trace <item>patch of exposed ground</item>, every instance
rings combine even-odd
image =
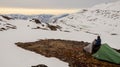
[[[43,64],[39,64],[40,65],[32,66],[30,67],[49,67]]]
[[[1,24],[0,22],[0,31],[4,31],[10,29],[15,29],[18,28],[14,25],[7,23]]]
[[[1,16],[6,19],[9,20],[14,19],[9,17],[8,16],[0,15]]]
[[[50,39],[45,39],[47,40],[42,40],[34,42],[30,42],[24,43],[20,42],[16,43],[17,45],[18,46],[24,49],[29,50],[35,52],[39,54],[41,54],[47,57],[55,57],[61,60],[69,63],[69,67],[120,67],[120,65],[115,64],[103,61],[98,60],[92,57],[91,54],[86,53],[83,51],[83,47],[89,44],[89,43],[81,41],[81,42],[76,41],[62,40],[56,39],[58,40]]]

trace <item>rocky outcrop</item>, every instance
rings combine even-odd
[[[48,24],[47,25],[50,30],[56,31],[58,28],[60,31],[61,27],[59,25],[55,25],[57,26]]]
[[[7,16],[1,15],[2,17],[8,20],[14,19]]]
[[[39,64],[40,65],[32,66],[30,67],[49,67],[43,64]]]
[[[10,29],[14,29],[18,28],[14,25],[4,22],[2,23],[0,23],[0,31],[2,31]]]
[[[29,21],[33,21],[37,24],[41,24],[40,20],[33,18],[35,19],[33,19]]]

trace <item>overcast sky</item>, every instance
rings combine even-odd
[[[57,9],[61,9],[72,8],[70,9],[75,8],[83,8],[90,7],[97,4],[110,2],[114,1],[118,1],[116,0],[0,0],[0,7],[5,7],[16,8],[20,7],[18,8],[41,8],[39,9],[44,8],[49,8],[49,9],[53,8]]]

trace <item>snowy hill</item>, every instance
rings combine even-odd
[[[54,15],[43,14],[37,15],[28,15],[16,14],[10,14],[6,15],[6,16],[16,19],[26,20],[36,18],[34,19],[39,19],[41,22],[46,23],[47,23],[50,18],[54,16]]]
[[[0,31],[2,31],[10,29],[16,29],[16,26],[12,24],[11,24],[7,21],[11,18],[4,16],[0,16]]]
[[[7,30],[9,29],[5,26],[6,23],[10,23],[8,24],[14,26],[15,24],[16,28],[21,28],[19,27],[24,28],[36,29],[49,30],[54,30],[54,31],[59,29],[60,28],[59,25],[52,25],[48,23],[53,22],[54,22],[61,18],[62,18],[68,15],[69,14],[56,15],[58,16],[50,15],[43,15],[45,14],[37,15],[28,15],[14,14],[9,14],[5,15],[0,15],[1,24],[0,28],[2,29],[0,31]],[[21,24],[22,26],[23,27],[20,26]]]
[[[96,5],[95,7],[87,9],[83,9],[76,13],[70,14],[56,15],[58,16],[48,15],[30,15],[32,16],[22,15],[15,14],[5,15],[6,16],[7,16],[14,19],[10,20],[5,21],[7,22],[11,22],[12,23],[8,23],[12,25],[13,22],[17,22],[17,20],[20,20],[22,22],[26,22],[24,23],[23,24],[27,23],[26,24],[26,27],[28,27],[32,29],[37,29],[52,30],[67,31],[67,32],[74,31],[79,31],[77,32],[83,31],[87,33],[93,34],[97,35],[95,34],[102,34],[103,32],[108,34],[111,35],[119,35],[120,33],[119,31],[120,27],[120,11],[116,9],[120,9],[119,7],[120,5],[120,1],[116,2],[108,4],[101,5],[100,3],[100,5]],[[103,7],[104,7],[104,9],[100,9]],[[111,10],[107,9],[109,8],[113,10]],[[116,8],[114,9],[116,10],[112,9],[112,8]],[[1,18],[4,19],[4,18],[5,17]],[[114,5],[116,6],[111,6]],[[39,25],[38,23],[39,21]]]
[[[116,10],[112,9],[112,10],[107,9],[107,7],[109,7],[113,8],[118,9],[120,9],[120,8],[119,8],[120,4],[119,5],[120,1],[112,3],[105,6],[97,5],[102,7],[106,9],[97,8],[93,8],[95,7],[87,9],[83,9],[80,11],[76,13],[68,15],[68,16],[58,19],[55,23],[51,23],[49,24],[55,25],[59,25],[61,27],[60,31],[71,32],[83,32],[94,35],[99,35],[101,36],[103,40],[102,42],[105,43],[105,42],[109,44],[111,47],[115,48],[120,49],[119,42],[120,44],[120,10]],[[112,4],[114,5],[118,5],[116,6],[112,6],[112,7],[111,6]],[[75,35],[74,33],[73,36]]]
[[[55,23],[58,19],[68,16],[70,14],[60,14],[62,15],[57,15],[50,18],[48,22],[51,23]]]
[[[102,32],[109,34],[120,34],[119,29],[120,31],[120,11],[118,10],[108,10],[106,8],[106,10],[98,8],[96,9],[95,7],[94,9],[92,8],[90,9],[84,9],[79,12],[72,14],[69,15],[65,17],[61,18],[57,21],[55,22],[57,23],[52,23],[50,24],[57,25],[58,25],[62,27],[62,30],[73,31],[84,31],[88,33],[99,34],[104,33]],[[114,8],[118,9],[116,8],[120,9],[118,7],[118,4],[120,7],[120,1],[113,3],[113,5],[117,5],[117,7],[115,6],[112,6],[112,8],[116,7]],[[111,7],[111,4],[110,6],[109,5],[109,4],[105,6],[109,7]]]
[[[118,0],[118,1],[110,3],[102,3],[104,4],[97,5],[92,8],[94,8],[98,9],[99,7],[99,9],[110,10],[120,10],[120,1]]]
[[[59,27],[60,26],[52,25],[51,25],[47,22],[43,22],[36,18],[33,18],[33,17],[30,19],[31,18],[27,19],[22,19],[24,18],[23,15],[21,20],[20,18],[18,19],[11,17],[13,18],[9,20],[3,17],[12,18],[9,16],[3,16],[5,17],[1,16],[0,17],[0,31],[3,31],[11,29],[32,29],[30,30],[34,29],[38,29],[47,30],[52,30],[56,31]],[[37,17],[36,15],[35,17]],[[46,18],[45,17],[45,19],[46,19]],[[47,21],[48,21],[48,20],[47,19]]]
[[[98,5],[92,8],[87,9],[83,9],[80,11],[79,12],[67,15],[51,16],[32,16],[32,19],[31,16],[21,15],[0,15],[0,54],[1,52],[0,59],[0,67],[29,67],[32,65],[40,64],[42,63],[48,65],[48,67],[68,67],[68,64],[59,60],[55,58],[47,58],[37,54],[18,48],[14,43],[19,42],[30,42],[35,41],[41,39],[58,39],[71,40],[80,41],[91,42],[95,39],[97,34],[101,35],[102,43],[107,43],[113,48],[120,49],[120,12],[119,8],[120,4],[119,5],[120,1],[112,3],[109,4],[99,5]],[[47,22],[48,20],[49,22],[49,23]]]

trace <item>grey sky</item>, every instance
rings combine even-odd
[[[118,1],[116,0],[0,0],[0,7],[10,7],[15,8],[13,7],[17,8],[15,7],[24,8],[54,8],[59,9],[74,8],[83,8],[90,7],[97,4],[110,2],[114,1]]]

